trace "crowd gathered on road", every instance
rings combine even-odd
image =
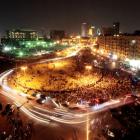
[[[80,67],[76,65],[75,61],[71,60],[69,61],[71,62],[62,62],[66,65],[64,67],[59,65],[58,68],[54,66],[50,68],[50,63],[48,69],[48,63],[42,64],[37,64],[29,67],[27,71],[22,72],[24,71],[19,70],[13,74],[9,77],[10,85],[14,87],[16,90],[16,88],[21,90],[25,93],[30,94],[39,92],[45,94],[50,97],[55,99],[58,102],[62,104],[66,103],[66,102],[70,104],[84,104],[93,105],[105,102],[111,99],[114,99],[118,97],[122,96],[131,92],[131,86],[130,75],[118,69],[113,70],[107,69],[103,69],[93,66],[92,65],[92,70],[81,71],[76,67]],[[61,65],[61,60],[60,63]]]

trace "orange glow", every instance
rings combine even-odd
[[[84,67],[86,68],[84,69],[88,70],[92,70],[92,66],[90,65],[88,65]]]
[[[22,66],[21,69],[22,70],[24,71],[27,70],[27,66]]]

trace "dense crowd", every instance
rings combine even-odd
[[[130,81],[128,77],[123,77],[123,75],[122,74],[118,76],[113,72],[107,72],[106,74],[101,77],[100,78],[95,84],[91,84],[87,85],[84,87],[76,88],[75,90],[67,92],[61,92],[61,94],[59,94],[56,92],[51,94],[52,97],[58,99],[56,100],[62,103],[65,101],[72,103],[87,103],[91,105],[96,105],[94,104],[102,103],[109,100],[110,99],[114,99],[125,94],[126,94],[130,93],[131,87]]]
[[[59,68],[51,67],[48,68],[48,64],[39,64],[32,66],[30,66],[26,72],[23,72],[19,70],[9,77],[10,85],[28,94],[37,93],[39,92],[47,95],[53,98],[58,102],[63,104],[67,102],[68,103],[74,103],[93,105],[107,101],[110,99],[114,99],[125,94],[129,94],[131,91],[131,83],[129,75],[119,70],[104,69],[98,68],[93,66],[92,70],[81,72],[82,71],[77,70],[77,66],[73,60],[70,60],[70,62],[63,62],[65,66],[64,67],[59,64],[60,66]]]
[[[53,91],[72,90],[78,87],[86,86],[89,84],[95,84],[95,83],[101,76],[100,71],[96,69],[90,74],[86,75],[77,71],[76,70],[75,66],[73,66],[65,67],[64,69],[60,69],[50,70],[47,65],[43,66],[45,64],[41,64],[42,66],[39,65],[35,66],[29,68],[27,72],[24,72],[26,73],[20,71],[16,72],[9,78],[10,84],[12,84],[16,87],[26,87],[26,89],[33,88],[31,89],[38,90],[43,90],[47,91],[51,90]]]

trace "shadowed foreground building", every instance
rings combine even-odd
[[[50,33],[50,38],[53,40],[62,40],[65,36],[65,31],[61,30],[51,30]]]

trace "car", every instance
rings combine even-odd
[[[11,104],[8,103],[5,107],[5,111],[8,113],[9,112],[11,108]]]
[[[113,137],[115,137],[114,133],[112,131],[108,130],[107,132],[108,136]]]
[[[41,93],[40,98],[45,99],[46,99],[46,95],[45,94],[42,94]]]
[[[40,93],[37,93],[36,96],[37,99],[39,99],[41,95]]]
[[[46,99],[40,98],[36,100],[38,102],[36,103],[43,104],[46,102]]]

